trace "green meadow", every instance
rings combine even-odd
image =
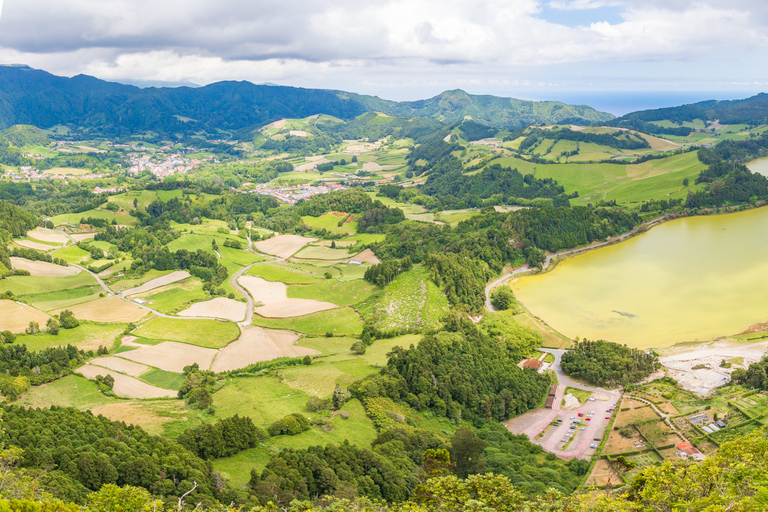
[[[134,331],[134,335],[149,339],[175,341],[191,344],[207,348],[222,348],[239,337],[240,331],[236,323],[213,320],[174,319],[157,317],[146,322]]]

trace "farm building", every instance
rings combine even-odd
[[[557,389],[557,385],[554,385],[554,384],[550,386],[549,394],[547,394],[551,397],[554,397],[556,394]]]
[[[554,396],[549,396],[547,399],[545,406],[546,408],[551,409],[552,409],[554,404],[555,398]]]
[[[543,362],[539,360],[529,359],[523,363],[523,367],[526,368],[531,368],[537,370],[539,370]]]
[[[699,461],[704,459],[705,457],[699,450],[690,443],[684,442],[677,445],[678,452],[678,456],[683,459],[691,458],[691,459]]]

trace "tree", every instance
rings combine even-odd
[[[365,354],[366,350],[366,346],[360,341],[357,341],[352,345],[350,349],[353,354],[357,355],[361,355]]]
[[[192,390],[187,394],[186,404],[196,409],[206,409],[213,404],[213,399],[208,390],[204,387],[199,387]]]
[[[63,311],[59,314],[59,322],[62,328],[71,329],[79,326],[79,321],[75,318],[74,313],[67,309]]]
[[[151,494],[146,489],[130,486],[126,486],[120,487],[113,484],[108,484],[103,486],[96,492],[90,494],[87,501],[88,509],[93,512],[122,512],[126,511],[147,512],[162,512],[164,509],[163,502],[152,498]]]
[[[52,317],[50,318],[49,318],[46,324],[46,331],[50,334],[54,335],[58,335],[60,326],[58,321]]]
[[[25,330],[26,334],[32,335],[35,334],[40,331],[40,328],[38,322],[32,321],[30,321],[29,325]]]
[[[494,291],[494,292],[491,296],[491,302],[494,308],[503,311],[512,308],[516,302],[515,299],[514,294],[509,286],[504,285]]]
[[[3,330],[5,331],[0,332],[0,342],[7,343],[13,343],[14,340],[15,342],[15,336],[12,332],[8,330]]]
[[[455,464],[455,474],[461,478],[465,478],[470,475],[484,472],[486,463],[485,457],[481,454],[487,443],[481,439],[473,432],[465,427],[460,427],[451,438],[451,459]]]

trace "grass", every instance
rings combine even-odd
[[[368,244],[382,242],[386,239],[386,235],[380,234],[361,233],[353,236],[344,238],[343,240],[352,240],[360,242],[362,244]]]
[[[317,246],[306,246],[295,254],[293,257],[298,259],[319,260],[339,261],[349,258],[354,254],[345,249],[333,249],[329,247]]]
[[[166,314],[172,314],[187,308],[192,303],[205,300],[209,298],[209,294],[202,289],[202,282],[197,278],[191,277],[181,281],[134,296],[150,302],[152,308]]]
[[[183,342],[207,348],[222,348],[239,337],[240,332],[236,323],[212,320],[173,319],[158,317],[145,323],[134,331],[134,335],[146,338]]]
[[[367,347],[366,353],[362,357],[369,365],[382,367],[386,364],[388,359],[387,355],[394,347],[399,346],[405,348],[418,344],[422,337],[421,335],[404,335],[392,338],[376,340],[371,346]]]
[[[387,197],[383,196],[377,196],[375,192],[367,192],[370,196],[372,200],[376,201],[378,200],[386,206],[398,208],[402,210],[404,214],[414,214],[423,213],[425,210],[421,205],[401,203]]]
[[[249,252],[249,251],[220,246],[219,251],[223,259],[224,259],[240,266],[246,266],[250,264],[265,261],[265,258],[256,254]],[[243,246],[247,248],[247,241],[244,241]]]
[[[45,334],[25,335],[20,335],[16,338],[15,345],[26,345],[29,351],[37,351],[53,347],[71,345],[79,347],[90,347],[95,350],[100,344],[110,349],[114,344],[116,338],[122,334],[125,328],[125,324],[110,324],[102,325],[95,323],[81,323],[78,327],[71,329],[60,329],[58,335]]]
[[[401,327],[412,328],[437,328],[444,314],[449,308],[448,301],[442,292],[430,279],[426,268],[416,265],[413,269],[400,275],[384,289],[384,295],[378,304],[372,305],[372,309],[376,309],[381,316],[380,326],[384,329]]]
[[[35,307],[44,311],[49,311],[66,307],[96,299],[103,290],[100,286],[95,284],[90,286],[85,286],[72,289],[63,290],[24,296],[24,300]]]
[[[283,382],[292,388],[300,390],[310,395],[316,395],[320,397],[330,397],[337,384],[344,387],[372,373],[377,372],[376,368],[370,366],[364,361],[360,359],[352,359],[348,360],[327,362],[322,360],[307,367],[296,366],[280,370],[279,374]]]
[[[579,400],[580,405],[583,405],[592,394],[592,392],[575,388],[570,387],[566,387],[564,394],[565,395],[569,393]]]
[[[447,223],[454,225],[460,222],[468,219],[480,213],[475,210],[455,210],[453,211],[444,211],[440,213],[435,215],[435,220],[441,221]]]
[[[289,268],[297,269],[298,267],[291,265],[287,269],[284,265],[266,263],[255,265],[248,270],[247,275],[258,276],[268,281],[277,282],[282,282],[286,284],[313,284],[318,282],[322,273],[321,269],[317,269],[318,277],[307,275],[290,270]]]
[[[166,389],[179,390],[186,379],[185,375],[180,374],[159,369],[152,369],[140,375],[140,380],[152,385]]]
[[[345,307],[297,317],[281,319],[264,318],[254,314],[253,324],[267,328],[292,330],[307,334],[324,334],[329,331],[335,334],[358,334],[362,332],[363,322],[359,315],[352,308]]]
[[[161,271],[152,269],[154,270],[150,270],[140,277],[132,278],[122,278],[114,282],[108,280],[108,284],[111,289],[117,293],[129,289],[139,286],[156,278],[170,273],[170,271]]]
[[[90,217],[100,219],[105,219],[109,222],[115,221],[119,225],[132,225],[136,223],[136,218],[130,216],[125,214],[118,214],[104,210],[90,210],[79,213],[65,214],[55,216],[51,218],[51,222],[55,225],[70,224],[79,224],[81,219]]]
[[[3,291],[10,290],[18,297],[24,299],[25,297],[63,290],[68,290],[93,285],[96,283],[93,277],[86,272],[82,272],[76,276],[55,278],[47,277],[23,276],[12,276],[3,280],[0,287]]]
[[[339,415],[330,420],[332,429],[329,433],[317,427],[295,436],[280,436],[268,439],[262,443],[256,448],[244,451],[232,457],[213,461],[213,467],[222,474],[225,478],[229,478],[233,486],[240,487],[248,482],[251,470],[263,471],[271,455],[285,448],[302,449],[318,445],[326,445],[332,443],[342,443],[347,439],[352,444],[362,447],[368,447],[376,437],[377,433],[371,421],[367,417],[362,404],[357,400],[351,400],[341,408],[350,413],[349,419],[343,419]]]
[[[51,255],[53,257],[62,259],[70,263],[82,264],[90,259],[90,253],[77,246],[74,245],[55,250]]]
[[[113,400],[103,396],[95,383],[77,375],[70,375],[58,380],[39,386],[34,386],[16,401],[15,405],[38,408],[46,408],[52,405],[64,407],[73,407],[80,410],[86,410],[113,402]]]
[[[348,222],[340,226],[337,224],[345,219],[346,215],[340,216],[327,213],[319,217],[307,216],[303,216],[302,219],[308,226],[318,229],[325,229],[330,232],[340,234],[354,234],[357,229],[357,223],[354,221]]]
[[[367,282],[361,280],[357,280],[340,282],[336,280],[331,279],[310,285],[295,285],[287,287],[287,294],[289,298],[298,298],[320,300],[330,302],[342,306],[349,306],[358,304],[369,299],[373,293],[377,292],[377,287]]]

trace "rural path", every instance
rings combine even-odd
[[[254,301],[250,294],[244,288],[239,285],[238,280],[241,276],[251,268],[256,263],[252,263],[238,271],[231,279],[232,286],[247,298],[246,318],[238,324],[243,327],[252,324],[253,317]],[[250,246],[250,238],[249,240],[249,248]]]
[[[662,215],[643,223],[635,228],[614,238],[601,242],[585,246],[578,247],[546,256],[545,261],[541,269],[543,270],[548,268],[552,260],[559,257],[591,250],[622,241],[628,237],[638,233],[641,229],[645,229],[659,221],[667,217],[667,215]],[[515,269],[511,272],[502,276],[489,284],[485,287],[486,307],[491,313],[495,311],[490,300],[490,294],[492,289],[500,284],[507,279],[515,275],[524,273],[534,271],[536,267],[531,267],[527,264],[522,267]]]
[[[670,419],[671,415],[663,412],[652,402],[646,399],[642,398],[632,395],[628,395],[627,398],[645,403],[651,406],[651,407],[657,415],[661,417],[674,433],[675,433],[682,439],[686,442],[690,442],[679,429],[678,430]]]

